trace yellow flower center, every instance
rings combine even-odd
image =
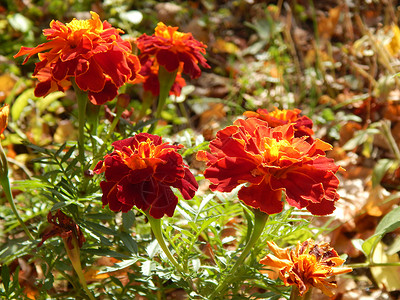
[[[299,152],[292,146],[288,140],[278,140],[278,141],[272,138],[265,138],[264,141],[264,154],[263,152],[264,158],[266,163],[279,163],[279,160],[283,158],[297,158],[299,154]]]
[[[94,20],[81,20],[73,19],[72,21],[66,24],[66,26],[72,30],[72,32],[83,30],[89,31],[96,32],[98,29],[96,25],[93,21]]]

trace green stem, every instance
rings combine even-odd
[[[81,90],[76,84],[73,78],[71,78],[72,85],[73,85],[77,100],[78,104],[78,140],[79,160],[81,165],[82,175],[83,176],[84,176],[85,162],[85,138],[84,133],[86,112],[86,108],[88,100],[88,98],[87,93]]]
[[[32,235],[26,226],[19,214],[16,207],[12,194],[11,187],[8,174],[8,164],[6,156],[2,147],[0,143],[0,183],[3,187],[3,191],[11,207],[11,208],[19,223],[30,240],[34,240],[33,236]]]
[[[293,285],[292,288],[290,298],[290,300],[308,300],[312,297],[311,296],[312,287],[310,287],[308,291],[302,296],[301,296],[298,288],[297,285]]]
[[[86,280],[83,273],[81,264],[80,259],[80,252],[78,243],[75,237],[73,237],[72,240],[73,249],[69,249],[68,245],[65,239],[63,239],[65,248],[67,252],[69,258],[81,284],[87,295],[91,300],[95,300],[95,298],[88,288],[87,285]]]
[[[363,263],[347,264],[344,266],[351,268],[364,268],[381,267],[398,267],[400,266],[400,262],[382,263],[367,262]]]
[[[158,76],[160,88],[159,99],[155,116],[156,119],[159,119],[164,108],[167,99],[169,95],[170,90],[172,86],[175,81],[177,70],[173,72],[168,72],[164,67],[160,66]],[[156,122],[151,125],[151,126],[148,132],[149,133],[153,133],[156,127]]]
[[[184,272],[182,268],[175,259],[171,253],[165,242],[162,232],[161,223],[161,219],[156,219],[151,216],[147,213],[146,214],[152,229],[153,233],[159,244],[169,260],[176,269],[181,275],[182,277],[186,277],[182,274],[184,274]]]
[[[137,118],[137,120],[141,120],[142,118],[146,116],[147,111],[152,105],[155,100],[156,100],[152,93],[148,91],[144,91],[143,95],[143,99],[141,109]]]
[[[381,124],[383,133],[386,138],[393,153],[398,161],[400,161],[400,151],[394,138],[391,132],[390,127],[390,121],[386,120],[382,120]]]
[[[251,251],[263,232],[265,225],[268,219],[269,215],[262,212],[258,210],[254,209],[253,211],[255,216],[254,227],[249,240],[247,244],[243,250],[241,254],[232,268],[229,273],[217,287],[215,291],[209,296],[209,299],[213,299],[218,296],[218,294],[224,290],[235,278],[236,272],[237,274],[237,269],[241,266],[249,253]]]
[[[116,115],[114,118],[108,131],[108,132],[107,136],[103,139],[104,142],[100,148],[101,149],[97,152],[103,157],[104,150],[105,151],[108,144],[108,142],[111,138],[111,137],[114,132],[114,130],[118,124],[119,121],[123,111],[124,111],[124,109],[118,106]],[[96,165],[98,161],[97,159],[94,159],[92,164],[89,169],[93,169]]]

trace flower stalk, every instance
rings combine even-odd
[[[174,84],[178,69],[173,72],[169,72],[162,66],[160,66],[159,69],[158,77],[159,81],[160,89],[159,99],[155,116],[156,119],[159,119],[163,110],[170,91],[173,84]],[[156,127],[156,122],[151,125],[151,126],[148,132],[153,133]]]
[[[84,131],[86,120],[86,109],[88,100],[88,96],[86,92],[83,91],[78,87],[73,78],[71,78],[71,81],[77,98],[78,106],[78,149],[79,153],[78,155],[81,166],[82,174],[84,174],[85,164],[85,142]]]
[[[165,240],[162,233],[161,223],[161,219],[157,219],[152,217],[150,214],[146,213],[146,215],[148,219],[151,226],[152,231],[160,246],[173,266],[175,267],[182,277],[186,277],[182,274],[184,274],[184,272],[182,268],[173,256],[165,242]]]
[[[241,254],[234,265],[230,271],[221,282],[209,297],[209,299],[215,299],[219,294],[221,292],[233,281],[238,268],[242,265],[245,260],[247,256],[253,248],[256,243],[259,239],[264,229],[269,216],[268,214],[264,213],[256,209],[252,209],[255,217],[253,230],[247,244],[243,250]]]
[[[12,194],[11,187],[8,174],[8,164],[6,156],[3,148],[0,143],[0,183],[3,187],[3,191],[11,207],[11,208],[19,223],[30,240],[34,240],[34,239],[28,228],[26,226],[19,214],[16,207]]]
[[[80,283],[85,291],[87,295],[91,300],[95,300],[94,296],[93,295],[90,291],[87,286],[86,280],[83,273],[80,258],[80,251],[79,244],[75,236],[71,240],[73,247],[71,250],[68,245],[68,244],[65,239],[63,239],[64,245],[68,256],[77,275]]]

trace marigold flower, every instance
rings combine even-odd
[[[102,199],[103,207],[108,204],[112,211],[128,212],[134,206],[144,211],[149,210],[149,214],[156,219],[162,218],[165,214],[172,217],[179,198],[172,192],[171,187],[177,188],[185,200],[192,199],[198,188],[197,182],[177,150],[183,147],[182,145],[171,145],[163,142],[161,137],[146,133],[140,133],[130,138],[112,143],[114,150],[111,154],[107,154],[95,167],[94,172],[98,174],[105,172],[105,180],[100,183],[103,193]]]
[[[8,103],[7,105],[6,103],[4,106],[0,108],[0,134],[1,138],[5,138],[4,137],[3,133],[6,128],[8,125],[9,107]]]
[[[299,208],[305,208],[315,215],[326,215],[332,213],[335,208],[335,203],[339,198],[337,191],[339,181],[335,174],[339,168],[333,161],[325,156],[325,151],[331,149],[331,145],[317,139],[311,145],[302,138],[294,138],[294,125],[288,124],[274,128],[269,127],[267,122],[256,118],[249,118],[245,120],[239,119],[234,124],[218,132],[215,139],[210,142],[210,152],[198,151],[197,158],[207,162],[207,168],[204,173],[205,178],[211,181],[210,189],[222,192],[230,192],[240,184],[248,183],[238,191],[238,198],[248,205],[268,214],[280,213],[283,209],[283,203],[281,197],[283,191],[289,205]]]
[[[100,105],[115,98],[118,93],[118,88],[127,82],[132,83],[140,81],[141,77],[138,73],[140,69],[140,63],[137,57],[131,53],[131,46],[129,42],[122,40],[120,34],[124,31],[112,27],[107,21],[101,22],[98,15],[91,11],[92,19],[86,20],[80,20],[74,19],[70,22],[65,24],[59,21],[51,21],[49,29],[45,29],[43,33],[49,41],[34,48],[22,47],[14,57],[28,55],[23,61],[24,65],[31,56],[38,54],[40,62],[36,63],[36,68],[32,76],[40,80],[35,89],[35,94],[38,98],[56,90],[63,91],[67,90],[71,85],[70,81],[72,77],[80,89],[88,92],[89,99],[92,103]]]
[[[314,133],[312,129],[313,123],[311,119],[306,116],[300,116],[301,110],[297,109],[289,110],[279,110],[276,106],[274,111],[270,112],[266,109],[259,109],[255,112],[251,111],[246,111],[243,115],[247,117],[254,117],[258,118],[267,122],[269,127],[275,127],[290,123],[294,125],[295,133],[295,137],[308,136],[307,142],[312,142],[312,137]]]
[[[64,214],[61,210],[57,210],[57,211],[54,215],[50,212],[48,213],[47,218],[48,222],[51,226],[44,234],[41,241],[38,245],[39,248],[47,239],[55,236],[59,236],[63,239],[70,250],[72,250],[74,247],[73,239],[75,239],[80,249],[85,241],[85,238],[79,226],[68,216]]]
[[[177,27],[166,26],[164,23],[160,22],[155,29],[155,33],[151,36],[144,34],[137,39],[137,46],[141,52],[139,57],[142,62],[154,57],[156,58],[158,64],[164,67],[169,72],[173,72],[177,70],[191,76],[191,78],[197,78],[202,74],[198,64],[205,68],[210,68],[203,56],[205,54],[207,46],[193,38],[192,33],[185,33],[179,32]]]
[[[143,89],[152,93],[154,97],[158,97],[160,93],[160,85],[158,75],[159,70],[159,66],[154,57],[141,61],[141,69],[139,74],[143,76]],[[187,84],[179,71],[176,76],[175,81],[172,86],[169,93],[171,95],[180,96],[182,88]]]
[[[310,239],[302,243],[298,242],[297,246],[293,249],[284,249],[280,248],[273,242],[267,242],[269,248],[273,254],[269,254],[262,259],[260,263],[272,268],[279,269],[279,277],[283,280],[285,285],[297,285],[301,297],[307,292],[311,286],[315,287],[319,289],[328,296],[334,295],[332,289],[337,288],[336,281],[328,281],[328,278],[335,275],[351,272],[353,268],[347,267],[340,267],[345,261],[338,256],[336,251],[327,243],[317,243]]]

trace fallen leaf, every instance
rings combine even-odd
[[[384,266],[380,267],[371,267],[371,273],[379,287],[388,291],[400,290],[400,267],[396,266]],[[372,257],[373,263],[399,263],[400,261],[398,254],[389,255],[385,252],[385,248],[383,242],[379,242],[376,247]]]

